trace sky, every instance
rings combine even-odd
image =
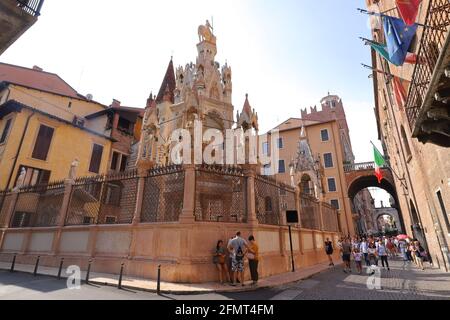
[[[370,37],[368,16],[359,13],[356,9],[365,7],[365,0],[188,0],[143,1],[139,0],[45,0],[39,21],[1,56],[0,61],[30,67],[36,65],[47,71],[56,73],[82,94],[92,94],[95,100],[108,105],[116,98],[125,106],[144,107],[150,92],[157,93],[171,56],[176,66],[196,61],[197,27],[208,19],[213,21],[218,48],[217,62],[224,64],[226,60],[233,71],[233,103],[236,109],[241,109],[247,92],[251,104],[258,112],[261,131],[268,131],[290,117],[300,117],[300,109],[316,105],[320,107],[320,100],[329,93],[342,97],[347,116],[352,143],[357,162],[374,161],[371,140],[381,148],[377,138],[372,81],[368,78],[370,71],[361,67],[361,63],[370,64],[370,51],[357,37]]]

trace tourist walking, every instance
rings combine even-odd
[[[331,242],[328,237],[325,242],[325,251],[328,257],[329,262],[329,266],[334,266],[334,263],[332,257],[334,251],[332,242]]]
[[[377,250],[377,254],[378,256],[381,260],[383,268],[387,268],[388,272],[390,269],[388,261],[388,251],[384,242],[385,241],[380,240],[379,243]]]
[[[227,281],[231,283],[231,280],[227,264],[226,257],[226,250],[224,246],[224,242],[221,240],[219,240],[216,246],[215,252],[213,258],[213,262],[216,266],[218,270],[220,283],[223,285],[224,283],[223,274],[225,273]]]
[[[236,281],[238,278],[243,287],[244,285],[244,258],[248,248],[248,244],[241,236],[241,232],[237,232],[235,237],[229,242],[228,249],[232,258],[232,272],[233,276],[231,285],[236,287]]]
[[[342,242],[341,249],[342,259],[344,263],[344,270],[343,270],[346,274],[347,272],[351,273],[351,267],[350,263],[351,259],[352,247],[349,239],[347,238]]]
[[[422,246],[421,246],[419,241],[415,241],[413,247],[413,255],[415,258],[416,264],[421,270],[425,270],[423,263],[423,252],[425,251]]]
[[[369,266],[377,266],[378,264],[377,254],[377,250],[376,246],[374,242],[370,242],[368,246],[368,254]]]
[[[363,238],[361,242],[360,247],[359,249],[362,254],[363,255],[366,266],[368,267],[370,266],[370,262],[368,256],[368,243],[366,238]]]
[[[388,239],[386,245],[386,249],[388,250],[388,254],[390,258],[394,258],[396,256],[395,247],[394,243],[390,240],[392,239]]]
[[[254,236],[250,236],[248,240],[249,240],[249,243],[247,257],[249,261],[249,265],[251,276],[252,281],[253,281],[252,285],[256,285],[259,279],[258,269],[259,255],[259,248],[255,240]]]
[[[353,255],[356,267],[359,274],[363,273],[362,272],[362,258],[363,256],[359,249],[355,249],[353,253]]]

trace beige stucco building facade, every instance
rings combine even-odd
[[[291,118],[275,128],[279,133],[278,149],[280,162],[275,176],[279,180],[287,184],[300,188],[300,192],[307,194],[330,204],[338,209],[340,230],[344,234],[354,235],[357,231],[351,204],[351,200],[348,196],[348,189],[345,177],[344,164],[353,162],[354,158],[342,101],[339,97],[330,95],[321,100],[322,110],[318,110],[317,107],[312,108],[309,114],[305,109],[302,113],[302,118]],[[267,146],[261,146],[265,150],[271,150],[270,141]]]

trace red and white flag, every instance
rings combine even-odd
[[[396,0],[396,4],[399,12],[406,25],[410,26],[416,23],[416,21],[420,5],[422,1],[423,0]]]

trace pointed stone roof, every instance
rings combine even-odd
[[[166,91],[169,91],[170,95],[170,100],[173,104],[174,102],[174,91],[176,87],[176,81],[174,68],[173,63],[173,59],[171,58],[165,75],[158,94],[156,100],[157,104],[158,104],[164,101],[164,97],[166,93]]]
[[[252,114],[252,110],[249,102],[248,95],[249,94],[246,94],[246,98],[243,108],[243,113],[245,113],[249,116],[253,115]]]

